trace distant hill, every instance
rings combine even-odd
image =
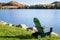
[[[11,1],[7,3],[0,3],[0,7],[1,5],[3,9],[6,8],[22,8],[27,6],[29,5],[22,4],[15,1]]]
[[[3,4],[3,6],[26,6],[23,4],[19,3],[15,1],[13,1]]]
[[[60,2],[58,1],[56,1],[51,4],[58,4],[59,3],[60,5]]]

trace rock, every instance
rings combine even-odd
[[[39,32],[38,31],[36,27],[33,27],[33,31],[35,32]]]
[[[50,34],[57,36],[59,36],[57,33],[53,32]]]
[[[14,24],[9,24],[9,26],[12,26]]]
[[[8,23],[5,22],[2,24],[6,25]]]
[[[6,25],[7,23],[8,22],[0,21],[0,24]]]
[[[20,24],[23,29],[27,29],[29,27],[24,24]]]
[[[28,27],[27,30],[32,32],[33,33],[38,32],[37,28],[35,27]]]

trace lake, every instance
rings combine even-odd
[[[32,27],[34,26],[33,18],[35,17],[39,19],[42,26],[44,26],[45,30],[48,31],[50,27],[53,27],[54,32],[58,33],[59,35],[60,33],[60,10],[56,10],[55,8],[55,10],[49,9],[5,9],[3,10],[4,9],[0,10],[0,20],[4,21],[8,23],[15,24],[26,24],[27,26]]]

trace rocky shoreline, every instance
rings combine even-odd
[[[17,24],[12,24],[2,21],[0,21],[0,24],[6,25],[13,26],[25,29],[25,30],[34,32],[37,31],[36,27],[28,27],[28,26],[24,24],[20,24],[16,25]]]
[[[2,21],[0,21],[0,24],[12,26],[14,26],[25,29],[25,30],[30,31],[33,33],[37,31],[37,28],[35,27],[28,27],[28,26],[24,24],[20,24],[16,25],[14,24],[10,24],[6,22]],[[54,32],[53,32],[50,34],[57,36],[58,36],[60,35]]]

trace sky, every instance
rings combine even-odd
[[[60,1],[60,0],[0,0],[0,2],[7,2],[12,1],[16,1],[20,3],[29,5],[36,4],[46,4],[47,2],[47,4],[51,3],[55,1]]]

